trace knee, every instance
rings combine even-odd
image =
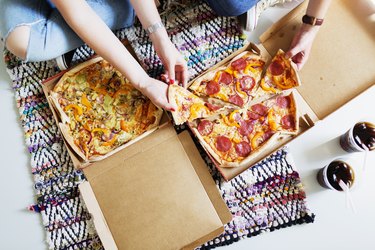
[[[6,39],[5,44],[5,46],[10,52],[24,60],[25,59],[26,59],[29,41],[30,35],[30,27],[26,25],[22,25],[24,26],[19,26],[15,28],[11,31]]]

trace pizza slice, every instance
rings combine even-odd
[[[226,115],[222,114],[221,116],[214,119],[199,119],[189,124],[190,127],[210,156],[222,167],[240,167],[247,164],[267,145],[272,144],[272,140],[277,137],[278,132],[272,131],[268,127],[263,125],[261,119],[254,120],[248,117],[246,109],[236,110]]]
[[[253,95],[254,99],[264,99],[268,98],[273,95],[278,94],[286,90],[292,89],[301,85],[296,66],[291,60],[286,58],[284,53],[280,48],[276,55],[275,55],[266,69],[265,75],[263,77],[260,82],[259,87]]]
[[[292,91],[289,95],[285,95],[281,94],[274,97],[264,102],[265,106],[269,107],[267,115],[267,123],[272,131],[279,131],[284,134],[298,134],[299,125],[298,112],[296,102]]]
[[[188,124],[192,130],[209,154],[219,163],[221,167],[235,167],[244,166],[250,162],[261,152],[273,144],[280,134],[294,134],[298,132],[298,122],[297,111],[293,94],[286,95],[278,95],[271,99],[251,105],[248,109],[234,110],[227,114],[221,114],[220,117],[202,119],[198,119]]]
[[[221,100],[221,101],[235,105],[240,108],[245,106],[251,99],[252,92],[257,88],[263,69],[265,63],[260,56],[249,51],[245,51],[234,58],[225,66],[223,66],[213,71],[207,73],[195,80],[189,88],[196,94],[200,96],[206,96]]]
[[[173,84],[168,86],[168,96],[169,102],[177,107],[176,111],[172,112],[173,119],[176,125],[179,125],[187,121],[192,121],[198,118],[209,117],[224,111],[229,107],[223,106],[206,101],[182,87],[176,84]]]

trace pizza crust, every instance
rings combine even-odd
[[[295,89],[294,91],[293,89],[289,95],[291,102],[292,106],[293,104],[294,112],[293,116],[295,120],[295,129],[292,131],[283,131],[282,134],[290,135],[294,135],[298,134],[299,128],[299,111],[298,106],[296,102],[295,93],[294,94]]]
[[[102,60],[103,60],[103,58],[99,56],[97,56],[76,66],[70,70],[68,71],[63,75],[55,86],[53,90],[54,92],[63,91],[63,86],[67,78],[74,76],[77,73],[83,69]]]
[[[202,93],[198,92],[197,93],[199,86],[200,88],[201,82],[205,81],[209,81],[213,79],[218,71],[223,70],[227,69],[225,68],[227,67],[223,66],[216,69],[217,70],[209,71],[203,75],[197,78],[189,87],[189,89],[193,91],[196,94],[200,96],[203,95]]]
[[[178,103],[177,105],[176,98],[177,98],[181,95],[182,96],[186,96],[183,92],[182,94],[176,86],[178,85],[169,85],[168,88],[168,97],[169,103],[177,107],[177,110],[173,112],[171,112],[173,119],[176,125],[178,125],[183,124],[186,120],[185,118],[180,115],[179,110]]]
[[[61,120],[65,125],[65,123],[69,124],[70,123],[70,119],[66,114],[59,103],[58,98],[59,98],[57,93],[53,92],[51,92],[49,98],[53,106],[59,115]]]

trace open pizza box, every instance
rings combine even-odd
[[[293,91],[296,98],[300,118],[299,123],[300,127],[298,134],[293,136],[289,135],[283,136],[271,145],[257,153],[253,159],[247,166],[236,168],[223,168],[214,159],[210,157],[225,179],[229,180],[276,151],[286,144],[312,127],[319,121],[364,91],[374,85],[375,81],[375,21],[370,20],[368,11],[356,1],[344,0],[342,1],[333,1],[316,38],[308,61],[299,73],[302,84]],[[287,51],[294,35],[301,23],[302,17],[306,12],[307,1],[305,1],[262,34],[260,38],[261,43],[256,45],[251,43],[208,70],[212,70],[226,64],[234,57],[245,50],[259,52],[268,61],[280,48]],[[364,6],[366,1],[360,1]]]
[[[79,188],[89,212],[92,216],[96,229],[105,249],[192,249],[221,234],[224,230],[224,225],[231,221],[232,217],[216,186],[206,165],[187,131],[177,135],[168,116],[164,114],[161,120],[159,127],[147,132],[115,153],[97,162],[85,162],[76,154],[64,137],[64,141],[75,167],[83,171],[87,179]],[[50,92],[65,72],[61,73],[46,80],[43,84],[43,89],[57,124],[61,121],[49,97]]]

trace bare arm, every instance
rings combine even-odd
[[[134,86],[151,99],[155,104],[165,108],[170,109],[171,107],[168,102],[166,96],[167,86],[163,83],[149,77],[143,69],[109,28],[84,0],[52,0],[68,24],[84,42],[86,42],[94,51],[105,59],[126,76]]]
[[[308,6],[306,12],[307,15],[316,17],[317,18],[324,18],[329,6],[331,2],[331,0],[310,0],[308,4]]]
[[[286,55],[291,58],[297,64],[298,69],[302,69],[308,58],[315,38],[321,26],[314,26],[307,24],[302,24],[299,30],[294,37],[289,50]],[[310,0],[307,7],[306,14],[320,19],[324,18],[330,4],[332,0]]]
[[[186,62],[173,44],[170,40],[166,31],[165,28],[160,28],[155,32],[149,35],[151,40],[152,40],[155,50],[163,63],[166,70],[167,77],[174,81],[175,79],[180,82],[181,82],[185,87],[188,79],[187,66]],[[137,14],[137,16],[141,22],[143,27],[146,29],[152,25],[161,21],[160,16],[156,7],[154,0],[130,0]]]

